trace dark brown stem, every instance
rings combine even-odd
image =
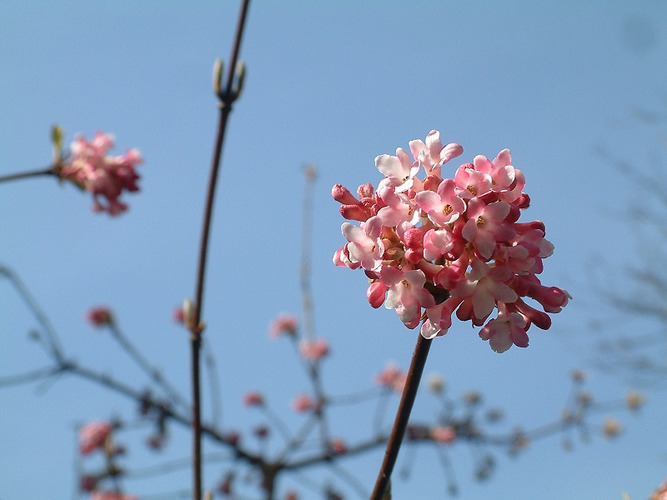
[[[219,120],[205,206],[196,281],[194,306],[191,317],[187,319],[190,330],[191,358],[193,455],[193,500],[202,500],[201,417],[200,353],[201,349],[203,324],[202,317],[205,274],[210,228],[211,224],[217,179],[221,161],[227,120],[232,108],[232,103],[238,96],[238,91],[233,88],[235,68],[239,53],[249,0],[244,0],[241,7],[231,58],[231,63],[224,93],[219,96]]]
[[[376,481],[374,490],[371,496],[371,500],[381,500],[389,484],[390,479],[407,426],[417,392],[432,340],[419,335],[414,352],[394,424],[387,446],[384,459]]]
[[[36,170],[29,171],[11,174],[0,176],[0,183],[15,180],[46,175],[57,175],[52,167],[49,167],[45,169],[44,168]]]

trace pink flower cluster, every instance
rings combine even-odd
[[[128,209],[127,205],[118,199],[124,190],[132,192],[140,190],[137,184],[139,176],[135,171],[136,166],[143,162],[142,158],[138,149],[131,149],[122,156],[107,156],[107,152],[113,147],[113,136],[98,131],[91,142],[80,136],[71,144],[70,150],[71,154],[69,159],[65,161],[60,172],[60,177],[72,181],[80,187],[92,193],[94,198],[93,211],[97,212],[105,211],[114,217]],[[102,203],[101,198],[106,198],[106,204]]]
[[[375,158],[375,165],[384,177],[375,190],[371,184],[360,185],[355,196],[342,185],[334,185],[332,197],[341,204],[340,212],[345,219],[358,221],[360,225],[344,222],[341,230],[348,243],[334,254],[335,265],[363,269],[369,280],[367,296],[371,306],[393,309],[408,328],[416,328],[421,322],[421,334],[426,338],[444,335],[451,325],[454,312],[459,319],[482,327],[479,334],[496,352],[504,352],[513,345],[524,347],[528,345],[527,331],[532,324],[542,329],[548,329],[552,322],[547,314],[561,311],[571,297],[564,289],[543,286],[537,276],[544,269],[542,260],[553,253],[553,246],[545,237],[545,225],[540,221],[519,223],[520,211],[529,207],[530,199],[523,191],[525,180],[523,173],[512,165],[510,151],[505,148],[492,161],[480,155],[458,167],[451,178],[442,178],[441,166],[463,153],[462,147],[454,143],[443,145],[438,131],[431,131],[424,141],[415,139],[409,143],[410,153],[398,147],[395,156],[384,154]],[[524,301],[527,296],[542,306],[540,311]],[[417,176],[423,167],[426,175],[422,178]],[[489,320],[495,309],[498,314]]]

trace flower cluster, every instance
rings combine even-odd
[[[92,193],[94,198],[93,211],[97,212],[105,211],[114,217],[128,209],[127,205],[118,199],[124,190],[132,192],[140,190],[137,184],[139,176],[135,171],[136,166],[143,162],[142,158],[138,149],[131,149],[121,156],[107,156],[107,152],[113,147],[113,136],[99,131],[91,142],[80,136],[70,146],[70,157],[64,162],[59,172],[60,177],[71,181],[83,189]],[[102,203],[101,198],[106,198],[106,204]]]
[[[416,328],[421,322],[421,334],[426,338],[444,335],[451,325],[453,313],[460,319],[482,327],[479,334],[496,352],[504,352],[513,345],[524,347],[528,345],[527,331],[532,324],[546,330],[552,322],[546,313],[558,313],[571,297],[564,289],[543,286],[537,276],[543,269],[542,260],[552,254],[553,246],[545,237],[545,225],[540,221],[518,223],[520,212],[529,206],[530,198],[523,190],[525,182],[524,174],[512,165],[510,151],[505,148],[492,161],[480,155],[458,167],[451,178],[444,178],[441,173],[442,165],[463,153],[462,147],[454,143],[443,145],[438,131],[431,131],[424,141],[415,139],[409,143],[410,153],[398,147],[395,156],[384,154],[375,158],[375,165],[384,177],[375,190],[370,183],[359,186],[356,197],[342,185],[334,185],[332,197],[341,204],[340,213],[345,219],[358,221],[360,225],[344,222],[341,230],[348,243],[335,253],[333,260],[336,265],[365,271],[370,283],[366,294],[371,306],[394,309],[407,328]],[[525,296],[538,302],[542,310],[536,309],[524,301]],[[417,176],[423,167],[426,175],[422,178]],[[489,319],[495,309],[498,315]]]

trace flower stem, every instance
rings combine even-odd
[[[249,0],[243,0],[239,16],[225,92],[220,95],[219,110],[219,119],[205,205],[197,271],[193,316],[187,320],[190,329],[191,361],[192,406],[193,456],[192,462],[193,472],[193,500],[202,500],[202,494],[201,407],[200,358],[203,326],[202,317],[205,275],[210,230],[217,180],[221,162],[227,120],[232,108],[232,104],[238,96],[238,91],[233,90],[234,71],[240,50],[241,40],[247,12]]]
[[[45,168],[17,173],[0,176],[0,183],[5,182],[39,176],[46,175],[57,175],[54,171],[53,166]]]
[[[418,389],[432,340],[426,338],[419,334],[399,406],[393,428],[387,446],[384,459],[376,481],[374,490],[371,496],[371,500],[382,500],[389,483],[391,476],[405,432]]]

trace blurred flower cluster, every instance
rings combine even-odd
[[[513,345],[528,346],[527,330],[533,325],[546,330],[552,323],[547,313],[558,313],[571,297],[564,289],[543,286],[537,276],[544,269],[542,260],[553,253],[553,246],[545,237],[545,225],[540,221],[518,223],[521,210],[528,208],[531,199],[523,191],[525,180],[523,173],[512,165],[510,150],[504,149],[492,161],[480,155],[458,167],[451,178],[442,177],[442,165],[463,153],[462,147],[454,143],[443,145],[438,131],[431,131],[425,140],[414,140],[409,143],[410,154],[399,147],[395,156],[385,154],[375,157],[375,165],[384,176],[375,190],[370,183],[359,186],[356,197],[342,185],[334,185],[332,197],[341,204],[340,211],[345,219],[358,221],[360,225],[344,222],[341,231],[348,242],[334,254],[333,262],[338,266],[364,270],[370,283],[366,296],[372,306],[394,309],[407,328],[416,328],[421,322],[421,334],[427,338],[444,335],[451,325],[453,312],[460,319],[482,327],[479,334],[496,352],[504,352]],[[540,311],[524,301],[526,296],[542,306]],[[423,168],[426,175],[422,178],[417,176]],[[489,319],[495,309],[497,316]]]
[[[83,136],[78,136],[71,144],[69,157],[60,163],[58,174],[61,178],[72,182],[81,188],[92,193],[94,198],[93,211],[98,212],[104,211],[113,216],[117,215],[128,209],[127,204],[119,200],[123,191],[135,192],[139,190],[137,183],[139,176],[134,169],[144,161],[138,149],[128,150],[124,155],[114,156],[107,156],[108,151],[113,148],[113,135],[97,132],[92,141],[87,141]]]

